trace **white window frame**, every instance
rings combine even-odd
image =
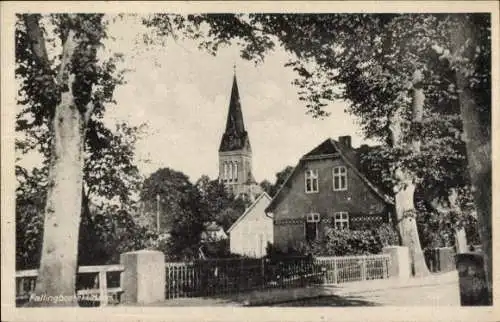
[[[344,166],[337,166],[332,169],[332,173],[333,179],[332,178],[333,191],[346,191],[348,186],[347,181],[347,168]],[[336,188],[335,183],[335,179],[338,178],[339,186],[340,187]],[[344,178],[345,185],[342,188],[342,178]],[[337,173],[335,172],[338,171]]]
[[[349,230],[349,213],[345,211],[341,211],[343,212],[335,212],[334,215],[334,223],[335,229],[339,230],[343,230],[344,229]],[[339,229],[338,224],[344,224],[346,225],[342,225]]]
[[[318,169],[307,169],[305,172],[305,177],[304,175],[305,181],[305,192],[308,193],[318,193],[319,191],[319,180]],[[309,190],[308,191],[308,186],[307,184],[309,180],[311,189]],[[314,181],[316,182],[316,186],[313,185]]]
[[[229,176],[229,182],[232,182],[233,178],[233,170],[232,163],[230,160],[229,164],[229,168],[228,172]]]
[[[227,162],[224,162],[223,166],[224,168],[224,174],[223,178],[225,182],[226,181],[228,180],[228,166]]]
[[[315,225],[316,230],[315,232],[316,238],[313,240],[317,240],[319,237],[319,230],[320,214],[318,213],[309,213],[307,214],[306,215],[306,220],[304,224],[304,236],[306,241],[308,240],[307,237],[307,224],[310,223],[314,223]]]

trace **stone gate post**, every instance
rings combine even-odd
[[[389,274],[390,278],[405,279],[409,279],[411,274],[410,269],[409,251],[407,247],[399,246],[388,246],[383,248],[383,254],[389,254],[391,259],[391,263],[389,269]]]
[[[120,255],[120,262],[124,267],[124,271],[121,275],[121,286],[124,292],[122,296],[121,302],[125,304],[130,303],[147,304],[165,300],[166,271],[165,270],[165,258],[163,253],[159,251],[147,250],[141,250],[125,253]]]

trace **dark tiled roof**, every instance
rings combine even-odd
[[[247,131],[245,129],[238,88],[236,77],[236,74],[233,79],[233,83],[232,87],[228,113],[227,118],[225,131],[222,138],[219,150],[219,152],[231,151],[245,149],[251,152],[251,147]]]
[[[332,143],[332,140],[328,139],[322,143],[312,150],[303,156],[306,157],[317,156],[337,153],[337,150]]]

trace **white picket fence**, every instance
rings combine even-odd
[[[97,298],[100,302],[100,306],[105,306],[111,303],[119,303],[120,296],[123,291],[121,287],[108,287],[108,273],[112,273],[115,272],[120,273],[124,271],[124,267],[121,265],[104,265],[100,266],[80,266],[78,270],[78,274],[90,274],[94,275],[91,281],[92,286],[84,286],[80,290],[77,282],[77,297]],[[16,272],[16,301],[27,301],[34,295],[36,283],[36,279],[38,275],[38,269],[33,269],[31,270],[22,270]]]
[[[315,257],[315,264],[321,268],[321,270],[325,272],[324,277],[324,284],[337,284],[349,282],[389,278],[390,255],[382,254],[384,255],[370,255],[356,256],[334,257]]]
[[[218,259],[202,260],[194,262],[169,262],[165,263],[166,273],[166,299],[181,297],[190,297],[220,295],[259,289],[300,287],[315,284],[337,284],[349,282],[389,278],[390,255],[382,255],[351,256],[341,257],[317,257],[313,258],[301,257],[290,257],[271,261],[264,259]]]

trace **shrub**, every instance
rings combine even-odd
[[[372,254],[376,254],[381,253],[383,247],[390,245],[399,245],[399,237],[396,231],[388,224],[384,224],[374,229],[354,230],[339,230],[331,228],[327,228],[325,232],[325,237],[321,240],[310,243],[301,244],[300,248],[300,252],[304,254],[311,254],[317,256],[348,256]]]
[[[381,243],[383,247],[393,245],[398,245],[400,244],[398,232],[394,229],[392,225],[386,223],[379,226],[376,230],[376,234],[380,240]]]

